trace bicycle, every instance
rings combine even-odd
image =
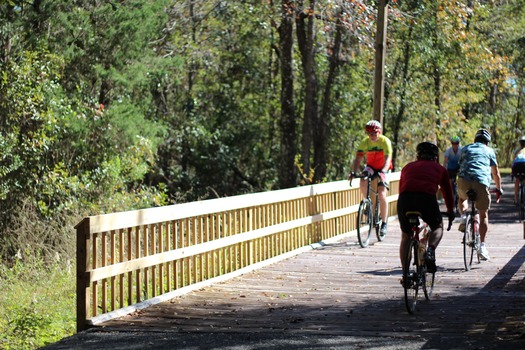
[[[360,175],[353,173],[351,174],[353,178],[366,179],[367,181],[367,188],[366,197],[362,199],[359,205],[357,215],[357,225],[356,225],[358,241],[361,247],[364,248],[368,246],[373,228],[375,228],[376,236],[379,242],[385,240],[386,234],[381,234],[381,230],[382,220],[379,214],[379,195],[377,191],[372,188],[371,183],[374,179],[380,177],[379,172],[371,175],[365,172]],[[372,201],[371,193],[373,193],[374,199],[376,201]]]
[[[467,194],[470,210],[467,210],[464,214],[466,215],[465,226],[462,244],[463,244],[463,250],[464,264],[466,271],[470,271],[474,258],[474,252],[478,252],[481,246],[481,240],[479,230],[480,217],[478,211],[475,207],[475,202],[477,198],[477,192],[471,188],[466,194]],[[496,203],[499,203],[499,197],[502,193],[498,193],[498,190],[489,190],[489,193],[493,193],[497,194],[497,199]],[[479,254],[476,254],[478,264],[481,262]]]
[[[525,173],[516,173],[518,174],[513,175],[519,179],[519,185],[517,202],[518,210],[518,217],[520,222],[525,220]]]
[[[477,198],[477,192],[471,189],[467,192],[470,210],[465,213],[466,217],[465,224],[465,228],[463,238],[463,250],[464,264],[466,271],[470,271],[474,256],[474,251],[478,251],[481,244],[479,230],[479,214],[475,206],[475,202]],[[478,263],[480,263],[480,259],[478,254]]]
[[[435,272],[429,272],[426,267],[425,256],[428,245],[428,234],[430,230],[429,226],[422,220],[420,211],[410,211],[405,213],[412,227],[412,232],[404,258],[403,276],[402,283],[404,290],[405,303],[407,310],[410,314],[414,313],[418,299],[419,289],[422,288],[426,299],[430,300],[433,291],[435,279]],[[441,212],[441,215],[449,218],[447,232],[452,227],[453,218],[449,217],[447,212]]]

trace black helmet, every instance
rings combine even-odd
[[[491,134],[485,129],[479,129],[476,134],[475,137],[475,142],[481,142],[487,144],[491,141]]]
[[[439,155],[439,150],[437,146],[433,143],[431,142],[423,142],[418,144],[416,150],[418,159],[435,160]]]

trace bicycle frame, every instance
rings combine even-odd
[[[352,174],[356,178],[367,180],[366,195],[360,202],[357,214],[357,223],[356,225],[357,235],[360,246],[364,248],[368,246],[373,227],[375,229],[378,241],[383,241],[386,235],[381,235],[380,230],[382,222],[379,213],[379,195],[377,189],[372,189],[372,181],[379,176],[378,174],[370,175],[366,173],[359,175]],[[374,200],[371,199],[373,195]],[[363,228],[367,228],[364,231]]]
[[[376,230],[378,226],[379,228],[380,226],[381,222],[381,219],[379,219],[379,195],[376,187],[375,191],[372,187],[372,181],[373,181],[375,177],[373,176],[368,176],[366,177],[367,183],[367,191],[366,198],[367,198],[372,201],[372,202],[373,206],[373,220],[375,226],[376,224]],[[373,200],[372,200],[371,195],[372,194],[373,194],[374,198]]]
[[[407,310],[410,314],[414,313],[418,299],[419,289],[422,288],[428,301],[433,288],[434,274],[430,278],[432,285],[429,289],[426,282],[426,268],[423,256],[420,254],[424,254],[423,249],[426,251],[426,240],[421,243],[420,232],[424,237],[428,226],[420,223],[421,212],[407,212],[406,215],[411,225],[412,234],[409,239],[407,248],[405,252],[403,271],[403,285],[405,298],[405,302]]]
[[[427,234],[431,231],[428,226],[421,218],[421,213],[416,211],[410,211],[405,213],[411,225],[412,234],[408,242],[405,252],[403,267],[403,286],[407,311],[411,314],[415,312],[418,296],[419,289],[422,288],[426,299],[429,300],[432,294],[435,280],[435,273],[427,271],[424,255],[427,249],[428,243],[428,239]],[[452,222],[449,217],[447,232],[451,228]],[[441,212],[442,215],[449,215],[445,212]],[[423,232],[423,237],[419,236]]]

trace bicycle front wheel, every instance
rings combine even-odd
[[[374,223],[376,236],[379,242],[383,241],[386,237],[386,231],[383,235],[381,232],[381,227],[383,223],[383,222],[379,213],[379,201],[377,201],[375,205],[374,218]]]
[[[463,237],[463,245],[464,265],[467,272],[471,269],[475,247],[475,238],[473,230],[473,223],[471,215],[467,215],[465,226],[465,231]]]
[[[418,260],[417,243],[411,239],[407,248],[404,259],[403,278],[403,284],[406,308],[409,313],[414,314],[416,306],[418,297],[419,285],[420,284],[418,270]]]
[[[368,199],[363,199],[360,204],[357,215],[357,235],[360,246],[364,248],[368,246],[370,238],[372,231],[373,222],[371,201]]]

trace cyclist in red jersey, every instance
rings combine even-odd
[[[358,173],[362,161],[366,158],[366,166],[363,171],[368,173],[371,176],[377,173],[380,177],[373,180],[372,184],[378,192],[380,214],[382,221],[380,232],[383,237],[387,232],[387,218],[388,212],[387,191],[389,187],[385,174],[392,168],[392,150],[391,141],[386,136],[382,135],[382,126],[377,120],[371,120],[366,124],[365,129],[368,136],[359,143],[356,156],[353,163],[353,172],[348,176],[348,180],[352,181],[354,173]],[[363,197],[366,197],[367,187],[367,182],[363,178],[360,182],[360,189]]]
[[[424,221],[429,225],[430,229],[428,240],[428,248],[425,258],[427,266],[429,272],[435,272],[437,268],[435,261],[435,251],[438,246],[443,234],[443,221],[436,195],[439,187],[441,187],[447,209],[449,220],[454,220],[454,206],[453,193],[447,169],[438,163],[439,151],[438,147],[430,142],[424,142],[417,145],[417,160],[406,165],[401,172],[399,194],[397,205],[398,218],[402,232],[400,247],[400,257],[402,266],[412,229],[405,212],[416,211],[420,212]]]

